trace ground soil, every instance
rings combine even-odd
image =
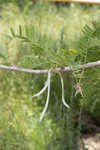
[[[83,137],[83,141],[85,145],[85,146],[87,149],[88,150],[100,150],[100,133],[99,133],[95,135],[86,135]]]
[[[83,125],[83,129],[85,130],[82,131],[83,143],[84,143],[86,148],[88,148],[85,150],[100,150],[100,119],[97,118],[99,117],[94,117],[92,116],[91,118],[91,115],[86,115],[88,114],[85,115],[83,121],[84,119],[86,123],[84,127]]]

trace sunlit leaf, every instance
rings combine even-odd
[[[19,27],[19,35],[22,36],[22,28],[20,24]]]
[[[13,37],[15,37],[16,36],[14,31],[12,27],[11,26],[10,30]]]

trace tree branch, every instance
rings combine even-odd
[[[96,4],[100,4],[100,0],[44,0],[46,1],[59,2],[73,2],[86,3]]]
[[[0,65],[0,69],[9,70],[11,71],[22,72],[34,74],[47,74],[49,70],[50,69],[37,70],[29,69],[19,68],[15,66],[10,66]],[[78,65],[78,67],[79,69],[84,68],[88,68],[98,66],[100,66],[100,60],[95,62],[90,62],[86,64],[80,65]],[[66,72],[67,70],[67,72],[75,69],[69,67],[69,66],[67,67],[62,67],[54,69],[51,69],[51,72]]]

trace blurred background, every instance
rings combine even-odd
[[[79,149],[86,150],[86,146],[83,140],[84,135],[88,136],[96,135],[99,139],[100,135],[100,67],[96,67],[84,70],[77,69],[77,65],[94,61],[100,60],[100,5],[90,4],[71,3],[61,2],[45,2],[41,0],[0,0],[0,65],[5,65],[9,66],[14,65],[18,67],[29,69],[48,69],[52,67],[73,66],[76,68],[74,72],[67,72],[62,74],[65,86],[64,90],[66,102],[70,105],[70,109],[68,109],[62,104],[61,95],[61,83],[58,74],[52,74],[51,82],[50,103],[48,109],[42,122],[40,124],[39,119],[44,107],[47,93],[46,91],[40,96],[32,99],[33,95],[41,90],[43,87],[47,78],[47,75],[38,75],[14,72],[5,70],[0,70],[0,150],[77,150]],[[76,96],[76,84],[79,83],[83,94],[79,92]],[[69,49],[73,49],[77,51],[69,52]]]

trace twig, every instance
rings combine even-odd
[[[10,66],[0,65],[0,69],[9,70],[11,71],[22,72],[34,74],[47,74],[49,70],[49,69],[38,70],[34,70],[30,69],[19,68],[15,66]],[[86,64],[80,65],[78,65],[78,67],[79,69],[84,68],[88,68],[98,66],[100,66],[100,60],[95,62],[90,62]],[[74,68],[70,68],[68,65],[68,67],[64,67],[53,69],[51,69],[51,72],[67,72],[73,70],[74,70]]]

